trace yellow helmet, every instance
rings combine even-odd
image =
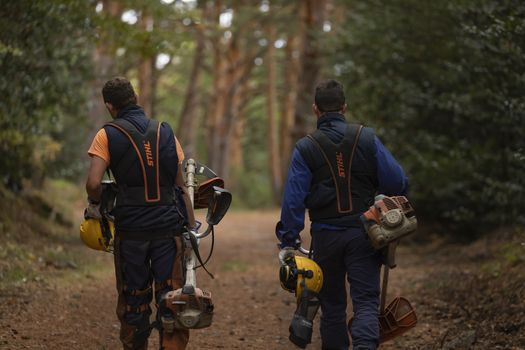
[[[306,288],[310,291],[317,293],[321,290],[323,283],[323,273],[319,265],[312,260],[305,257],[297,256],[290,257],[285,260],[285,265],[281,266],[280,271],[280,281],[282,288],[290,292],[294,292],[298,300],[300,299],[303,291],[303,280]]]
[[[114,225],[112,221],[105,219],[102,220],[90,218],[83,221],[80,226],[80,237],[84,244],[89,247],[93,249],[98,250],[109,252],[113,252]]]

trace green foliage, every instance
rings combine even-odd
[[[40,181],[46,173],[57,173],[69,163],[78,154],[71,152],[61,154],[64,136],[72,134],[71,130],[82,134],[81,124],[84,96],[84,86],[89,64],[90,47],[88,39],[91,27],[89,14],[92,9],[89,2],[80,0],[59,0],[51,2],[22,0],[4,2],[0,8],[0,93],[0,150],[2,154],[0,161],[0,176],[3,182],[14,188],[20,187],[22,179],[31,177]]]
[[[525,4],[520,1],[506,0],[424,2],[415,0],[396,0],[387,2],[373,1],[369,2],[353,1],[348,19],[341,34],[344,39],[336,55],[336,70],[346,82],[350,109],[359,119],[368,121],[406,169],[411,181],[411,196],[415,201],[418,212],[424,219],[437,220],[453,228],[467,232],[483,232],[497,225],[512,224],[524,219],[522,210],[525,206],[525,101],[523,97],[525,93]]]

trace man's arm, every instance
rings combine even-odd
[[[179,166],[177,171],[176,184],[179,187],[183,190],[183,199],[186,207],[186,211],[188,216],[188,223],[190,227],[191,228],[195,227],[195,219],[193,207],[190,198],[187,188],[185,185],[184,180],[182,174],[182,166]]]
[[[90,167],[86,184],[86,190],[89,199],[97,202],[100,201],[102,188],[101,187],[101,183],[104,173],[109,165],[110,159],[107,134],[102,127],[97,133],[88,151],[91,158]]]
[[[408,191],[408,180],[401,166],[376,136],[375,138],[377,167],[378,189],[378,193],[389,196],[396,195],[407,195]]]
[[[101,197],[102,188],[101,183],[102,179],[107,168],[107,164],[105,160],[97,156],[92,156],[88,176],[86,183],[86,191],[89,199],[93,201],[99,202]]]
[[[280,248],[290,247],[297,248],[300,237],[300,232],[304,229],[305,209],[304,201],[309,192],[312,176],[311,172],[298,150],[294,149],[284,190],[284,195],[281,213],[281,219],[276,228],[276,234],[281,243]]]

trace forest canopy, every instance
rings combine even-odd
[[[0,178],[4,186],[18,192],[26,180],[37,184],[47,177],[58,177],[80,182],[88,160],[86,151],[94,134],[109,117],[101,101],[100,88],[107,79],[120,74],[130,78],[138,91],[140,104],[151,117],[171,123],[186,152],[217,170],[237,196],[236,205],[247,207],[270,206],[280,201],[290,155],[295,141],[315,129],[315,118],[311,110],[313,88],[321,80],[334,77],[345,84],[349,111],[346,118],[372,127],[404,168],[410,180],[410,196],[421,219],[469,235],[504,225],[524,223],[525,191],[525,3],[517,0],[446,0],[431,2],[413,0],[369,1],[306,0],[302,1],[200,1],[160,0],[156,1],[120,0],[109,1],[58,0],[50,2],[22,0],[4,2],[0,8],[0,151]]]

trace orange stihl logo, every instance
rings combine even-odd
[[[336,159],[338,171],[338,176],[344,178],[345,176],[345,171],[343,161],[343,154],[340,152],[336,152]]]
[[[150,142],[149,141],[147,142],[143,142],[147,162],[148,166],[153,167],[154,165],[151,148]]]

